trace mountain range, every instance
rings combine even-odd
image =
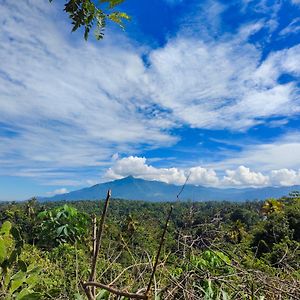
[[[104,183],[97,184],[93,186],[63,194],[56,195],[51,197],[39,197],[40,200],[45,201],[50,201],[65,200],[69,201],[80,200],[92,200],[103,199],[106,195],[108,189],[112,189],[112,197],[133,200],[156,201],[173,201],[177,199],[176,197],[182,187],[157,181],[151,181],[135,178],[130,176],[125,178]],[[296,190],[300,191],[300,186],[280,187],[246,188],[219,188],[198,186],[187,184],[180,195],[180,200],[205,201],[224,201],[235,201],[258,200],[263,200],[267,198],[274,197],[276,198],[287,195],[292,191]]]

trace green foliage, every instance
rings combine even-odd
[[[274,213],[278,213],[282,211],[284,207],[284,206],[283,202],[273,198],[271,198],[266,200],[262,208],[262,213],[266,215],[268,215]]]
[[[33,290],[38,281],[41,269],[33,264],[28,265],[26,262],[20,259],[21,251],[22,253],[23,242],[18,231],[12,227],[10,222],[7,221],[2,224],[0,231],[0,274],[1,278],[0,291],[0,298],[9,300],[12,299],[20,300],[33,299],[40,299],[41,294]]]
[[[88,229],[89,220],[87,215],[79,212],[74,208],[65,204],[64,206],[52,209],[53,210],[45,211],[39,213],[38,218],[41,222],[39,228],[39,244],[45,247],[53,247],[58,245],[62,243],[69,243],[74,244],[78,240],[83,239]]]
[[[258,224],[254,231],[254,235],[252,243],[252,247],[254,248],[256,253],[259,258],[265,253],[272,252],[272,250],[274,245],[282,242],[283,240],[292,238],[293,232],[289,226],[288,220],[283,213],[279,214],[275,212],[269,215],[267,220]]]
[[[295,192],[293,195],[279,199],[269,199],[265,202],[232,203],[228,202],[205,202],[201,203],[183,202],[175,203],[172,218],[161,253],[152,291],[154,299],[197,299],[223,300],[228,299],[265,299],[290,299],[289,292],[298,297],[297,289],[300,285],[300,248],[299,239],[300,201]],[[89,275],[92,231],[90,219],[91,214],[101,215],[104,201],[51,202],[40,204],[33,199],[29,202],[21,203],[0,203],[0,258],[1,274],[9,274],[5,286],[2,282],[0,299],[14,299],[24,290],[24,296],[28,291],[39,294],[40,299],[86,299],[79,281],[86,281]],[[145,288],[151,273],[153,263],[159,243],[169,204],[112,199],[104,230],[97,268],[97,280],[105,284],[113,282],[112,286],[134,292]],[[39,280],[30,287],[30,271],[43,269],[39,276]],[[97,299],[111,299],[112,295],[104,290],[97,289]]]
[[[84,28],[84,37],[86,41],[89,36],[90,30],[94,27],[96,27],[95,32],[95,36],[98,40],[104,38],[104,30],[106,26],[106,21],[109,20],[117,24],[124,30],[123,20],[129,20],[130,18],[126,13],[118,11],[114,11],[115,7],[121,4],[125,0],[100,0],[99,4],[95,4],[95,1],[89,0],[66,0],[66,3],[64,7],[64,11],[68,14],[73,26],[72,31],[76,31],[78,29],[82,27]],[[54,0],[48,0],[51,2]]]
[[[202,270],[206,270],[211,272],[215,274],[222,274],[229,273],[232,271],[230,258],[223,253],[219,251],[216,251],[206,250],[199,256],[192,255],[191,258],[191,262],[192,268],[196,268]]]

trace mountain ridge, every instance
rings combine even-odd
[[[64,200],[68,201],[85,200],[96,200],[104,198],[108,189],[112,189],[113,198],[120,198],[130,200],[159,201],[175,201],[181,187],[179,186],[158,181],[151,181],[133,177],[132,175],[124,178],[108,182],[98,184],[64,194],[55,195],[51,197],[38,197],[39,200],[44,201],[55,201]],[[300,186],[278,187],[246,188],[219,188],[191,185],[192,184],[187,184],[180,196],[180,200],[205,201],[236,201],[259,200],[263,200],[270,197],[274,197],[276,198],[287,195],[290,191],[300,190]]]

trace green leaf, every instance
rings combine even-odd
[[[77,293],[74,295],[75,299],[76,300],[84,300],[84,297],[78,293]]]
[[[107,300],[109,298],[109,294],[110,294],[107,290],[103,289],[96,295],[96,300]]]
[[[20,298],[17,298],[17,300],[37,300],[41,299],[42,295],[41,293],[35,292],[31,292],[27,294]]]
[[[39,279],[40,276],[37,274],[33,274],[35,275],[30,275],[30,276],[26,278],[25,282],[29,285],[29,288],[32,288],[38,283]]]
[[[20,271],[14,275],[11,279],[11,285],[10,290],[9,290],[12,295],[24,282],[25,280],[25,273],[21,271]]]
[[[0,263],[2,263],[5,259],[7,255],[7,248],[5,244],[5,242],[1,237],[0,240]]]
[[[21,271],[19,271],[11,277],[11,280],[17,280],[21,278],[25,278],[25,272]]]
[[[12,227],[11,223],[9,221],[5,221],[2,225],[1,228],[0,233],[4,235],[8,235],[9,234]]]
[[[22,299],[23,297],[31,293],[32,291],[27,288],[23,288],[25,289],[21,289],[23,290],[17,295],[16,300]]]
[[[65,227],[65,225],[60,226],[59,228],[57,228],[56,232],[58,237],[59,236],[62,234],[62,233]]]
[[[40,219],[41,219],[45,218],[48,214],[48,212],[47,211],[43,211],[39,213],[37,217]]]
[[[28,266],[28,268],[27,275],[38,274],[42,271],[42,268],[31,264],[31,265]]]

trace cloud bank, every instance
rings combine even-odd
[[[107,170],[105,177],[109,180],[116,179],[120,179],[130,175],[139,178],[147,180],[161,181],[166,183],[180,185],[184,184],[187,179],[189,184],[219,187],[245,187],[249,186],[253,187],[276,186],[285,186],[300,185],[300,169],[296,171],[295,170],[285,169],[273,170],[265,174],[251,170],[246,167],[241,165],[237,169],[231,170],[229,169],[225,170],[225,175],[217,175],[216,171],[212,169],[199,166],[188,168],[159,168],[149,165],[144,157],[130,156],[115,161],[112,167]]]

